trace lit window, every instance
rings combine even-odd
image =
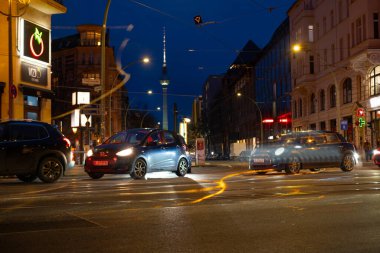
[[[314,29],[313,25],[309,25],[308,28],[308,30],[309,42],[313,42],[314,40]]]

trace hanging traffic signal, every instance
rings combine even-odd
[[[367,123],[367,127],[371,129],[372,129],[372,121],[368,122]]]
[[[198,25],[202,24],[203,20],[202,22],[202,17],[199,15],[196,16],[195,15],[193,19],[195,24]]]

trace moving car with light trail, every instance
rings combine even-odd
[[[182,137],[171,131],[157,129],[139,128],[137,129],[132,129],[118,133],[112,136],[102,144],[89,151],[85,163],[84,170],[92,179],[98,179],[104,176],[104,174],[122,174],[129,173],[132,178],[137,179],[141,179],[145,177],[146,173],[156,171],[170,171],[174,172],[179,176],[185,176],[191,169],[191,159],[188,153],[187,147]]]
[[[260,174],[265,174],[269,169],[273,169],[277,171],[284,171],[289,174],[299,173],[301,169],[309,169],[314,172],[322,168],[339,167],[343,171],[348,172],[353,170],[358,161],[358,155],[354,145],[346,141],[344,137],[338,133],[330,131],[301,131],[287,134],[282,136],[273,142],[256,149],[250,159],[249,166],[249,170],[255,170]]]

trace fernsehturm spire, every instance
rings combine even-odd
[[[165,28],[164,26],[163,33],[163,57],[162,76],[160,82],[162,86],[163,92],[163,122],[162,129],[163,129],[167,130],[168,128],[167,107],[167,88],[169,84],[169,80],[167,76],[166,54],[166,33]]]

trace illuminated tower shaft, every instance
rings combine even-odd
[[[162,128],[166,130],[168,130],[168,126],[167,109],[167,88],[165,87],[163,87],[163,124]]]
[[[163,120],[162,129],[168,130],[167,103],[167,88],[169,84],[169,80],[167,76],[166,56],[166,37],[165,28],[164,26],[163,35],[163,57],[162,76],[160,82],[162,86],[163,92]]]

